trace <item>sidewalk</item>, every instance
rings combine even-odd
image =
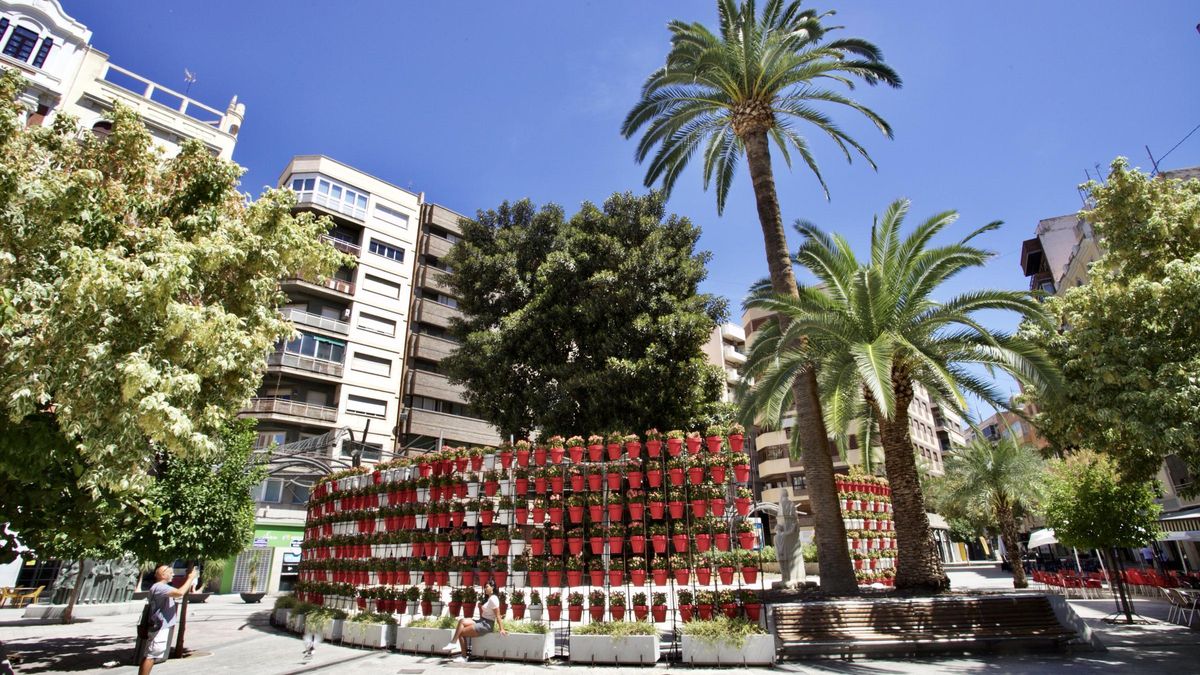
[[[446,659],[358,649],[322,644],[309,662],[301,659],[301,639],[268,626],[269,604],[244,605],[237,595],[211,597],[207,603],[189,606],[187,646],[197,654],[186,659],[169,661],[153,669],[156,675],[224,673],[275,675],[337,672],[405,674],[442,673],[449,675],[481,672],[521,675],[572,668],[568,664],[538,665],[487,662],[454,664]],[[1136,609],[1144,616],[1161,623],[1130,626],[1109,625],[1100,620],[1114,608],[1111,600],[1071,600],[1072,607],[1099,635],[1108,652],[1067,655],[986,656],[963,658],[816,660],[782,663],[774,669],[704,669],[659,663],[655,669],[673,668],[697,673],[721,672],[754,674],[772,672],[809,673],[838,672],[880,675],[907,673],[1055,673],[1067,668],[1073,672],[1170,673],[1195,672],[1200,661],[1200,631],[1163,623],[1168,606],[1163,602],[1139,600]],[[25,656],[16,673],[65,673],[131,675],[137,671],[126,663],[133,648],[135,615],[103,617],[67,626],[20,619],[20,610],[0,609],[0,632],[9,649]],[[983,570],[951,572],[956,589],[977,586],[992,589],[1004,586],[1002,574]],[[649,669],[603,667],[605,675],[644,673]]]

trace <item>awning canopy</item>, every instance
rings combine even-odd
[[[1058,543],[1053,529],[1046,528],[1032,532],[1028,544],[1028,548],[1035,548],[1041,546],[1054,544]]]

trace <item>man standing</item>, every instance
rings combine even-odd
[[[155,571],[156,583],[151,587],[147,601],[149,605],[149,616],[152,624],[161,620],[161,626],[149,636],[147,649],[139,668],[139,675],[149,675],[156,660],[166,657],[170,628],[177,623],[177,601],[191,591],[197,580],[199,572],[198,568],[194,568],[182,585],[178,588],[171,586],[169,582],[173,575],[172,567],[168,565],[159,565]]]

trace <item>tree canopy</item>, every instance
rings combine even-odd
[[[1106,182],[1086,184],[1092,206],[1080,215],[1092,224],[1105,254],[1091,267],[1089,283],[1046,302],[1066,331],[1032,326],[1029,331],[1061,366],[1067,386],[1038,398],[1037,425],[1057,449],[1088,448],[1113,456],[1123,476],[1136,483],[1153,478],[1166,455],[1177,454],[1196,475],[1200,475],[1200,394],[1200,211],[1200,181],[1161,180],[1129,168],[1125,160],[1118,157]]]
[[[465,384],[470,407],[505,433],[524,436],[536,428],[545,433],[579,433],[699,425],[716,412],[723,374],[706,363],[700,348],[726,313],[723,301],[697,291],[710,254],[693,251],[701,231],[685,218],[665,214],[663,197],[658,192],[643,196],[614,194],[599,207],[587,202],[569,220],[558,205],[536,206],[528,200],[504,204],[461,223],[464,236],[445,259],[453,271],[445,276],[464,316],[453,321],[452,331],[462,345],[441,363],[453,382]]]
[[[1157,534],[1160,508],[1154,501],[1157,495],[1152,483],[1126,481],[1113,458],[1086,449],[1053,462],[1048,480],[1048,487],[1042,510],[1047,527],[1053,528],[1058,541],[1065,545],[1087,550],[1116,547],[1139,548],[1151,542]]]

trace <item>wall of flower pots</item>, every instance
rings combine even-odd
[[[867,586],[877,584],[893,586],[897,551],[892,513],[891,491],[887,480],[881,477],[857,474],[839,475],[835,477],[844,523],[847,533],[847,543],[859,584]]]
[[[508,618],[559,621],[649,619],[658,622],[710,617],[714,612],[761,621],[761,559],[754,530],[746,517],[751,508],[750,468],[740,427],[729,432],[713,427],[705,434],[649,430],[643,436],[620,434],[547,438],[536,444],[524,441],[498,448],[453,448],[333,474],[316,485],[310,498],[297,597],[324,606],[415,615],[472,615],[478,598],[475,589],[491,578],[504,590]]]

